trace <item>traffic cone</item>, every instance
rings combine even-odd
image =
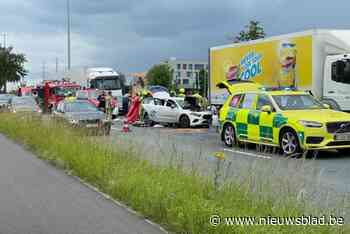
[[[126,119],[123,123],[123,126],[122,131],[126,133],[130,131],[128,122]]]

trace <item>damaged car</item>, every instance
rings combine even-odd
[[[97,109],[95,106],[88,101],[84,100],[78,100],[74,101],[61,101],[58,105],[56,109],[53,114],[56,119],[61,119],[65,121],[69,124],[74,127],[83,128],[99,135],[100,134],[109,135],[111,128],[111,121],[107,119],[106,114]]]
[[[206,110],[205,106],[201,102],[199,98],[192,96],[188,96],[186,97],[170,97],[166,99],[161,99],[150,97],[144,99],[142,105],[143,111],[142,116],[146,124],[152,125],[156,123],[165,124],[174,124],[182,128],[198,127],[201,126],[209,127],[212,117],[211,112]]]

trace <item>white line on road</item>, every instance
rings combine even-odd
[[[271,159],[272,157],[260,155],[252,153],[240,151],[228,149],[222,149],[225,151],[229,152],[236,153],[252,157],[267,159]]]

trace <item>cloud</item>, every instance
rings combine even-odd
[[[226,0],[217,1],[205,0],[195,0],[191,1],[179,0],[120,0],[116,1],[110,0],[91,1],[83,0],[71,0],[72,24],[72,65],[78,67],[102,65],[117,68],[123,72],[144,71],[152,65],[170,57],[207,60],[208,47],[229,43],[227,36],[236,34],[252,19],[256,19],[262,22],[268,35],[274,35],[304,30],[312,28],[347,28],[349,2],[345,0],[339,0],[335,2],[311,0],[307,1],[265,0],[267,1],[251,0],[240,1]],[[13,0],[0,2],[2,29],[8,36],[8,43],[13,45],[17,50],[25,53],[30,61],[27,66],[32,71],[31,76],[40,75],[43,61],[47,62],[49,69],[54,70],[54,61],[57,56],[63,69],[66,59],[66,1],[29,0],[23,1]]]

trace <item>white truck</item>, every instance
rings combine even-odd
[[[209,90],[211,103],[215,105],[221,105],[226,100],[227,94],[224,90],[220,89],[215,85],[222,81],[235,82],[248,80],[257,82],[265,86],[305,90],[310,92],[332,108],[350,112],[350,30],[310,30],[307,31],[277,36],[246,42],[221,46],[210,48],[209,54],[210,66],[210,85]]]
[[[75,81],[83,87],[100,90],[107,91],[105,92],[112,91],[112,96],[116,98],[118,103],[119,109],[119,113],[123,111],[123,93],[124,79],[125,81],[124,75],[118,72],[111,68],[101,67],[96,67],[94,68],[90,68],[75,70],[70,71],[66,76],[68,78],[72,81]]]

